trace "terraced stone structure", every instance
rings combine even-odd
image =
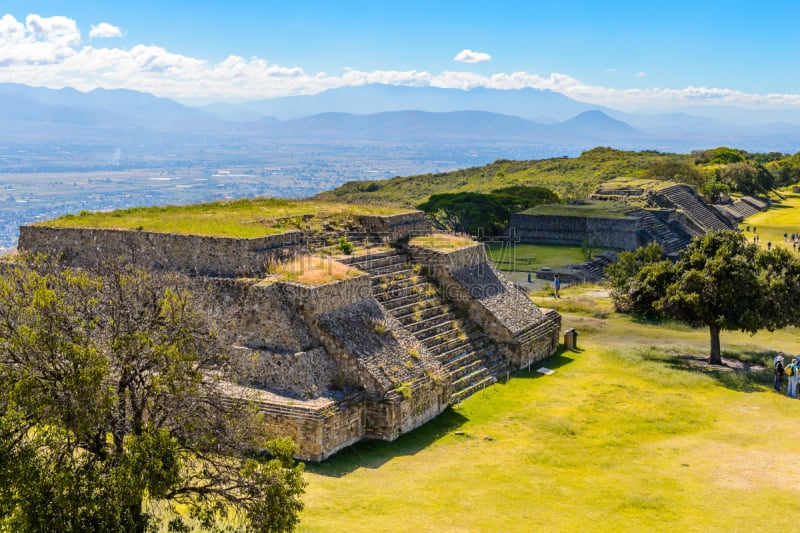
[[[522,242],[547,243],[579,245],[587,241],[593,241],[600,247],[631,250],[653,241],[658,242],[668,256],[674,256],[687,246],[693,236],[701,235],[711,230],[735,229],[740,220],[766,208],[766,204],[752,197],[746,197],[726,204],[709,205],[688,185],[669,182],[628,178],[616,178],[601,185],[584,206],[567,206],[560,214],[537,208],[511,216],[509,227]]]
[[[232,349],[236,380],[228,385],[231,396],[246,397],[260,409],[273,434],[291,436],[299,445],[301,459],[318,461],[362,439],[392,440],[434,418],[447,407],[509,375],[509,371],[528,366],[556,352],[560,331],[560,315],[537,307],[487,261],[482,244],[440,237],[448,246],[439,248],[421,211],[392,215],[359,217],[344,228],[321,231],[294,230],[251,239],[160,233],[135,230],[64,228],[41,225],[21,227],[18,249],[61,258],[66,264],[90,267],[99,255],[155,269],[173,269],[191,274],[196,289],[211,306],[224,310],[218,329]],[[301,276],[281,276],[267,265],[313,255],[325,258],[330,267],[357,269],[342,279],[308,282]],[[344,256],[336,243],[343,235],[356,249]],[[429,235],[421,243],[417,235]]]

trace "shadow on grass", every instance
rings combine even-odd
[[[431,445],[434,441],[455,430],[469,420],[449,406],[438,416],[417,429],[402,435],[394,441],[368,440],[361,441],[338,452],[332,457],[320,463],[306,463],[306,470],[316,474],[332,477],[341,477],[360,468],[377,468],[395,457],[413,455]]]
[[[439,416],[416,429],[400,436],[397,440],[390,442],[378,440],[364,440],[338,452],[332,457],[320,463],[306,463],[306,470],[316,474],[332,477],[341,477],[360,468],[377,468],[395,457],[415,454],[432,444],[436,440],[456,430],[465,423],[468,419],[451,407],[445,409]],[[585,350],[578,348],[567,352],[561,346],[555,355],[531,365],[529,369],[518,370],[510,375],[515,379],[531,379],[545,376],[535,370],[543,366],[555,370],[574,361],[574,357]]]
[[[537,379],[546,375],[536,371],[539,368],[544,367],[552,370],[556,370],[574,361],[576,356],[585,351],[579,347],[572,350],[565,350],[560,346],[555,355],[535,363],[531,364],[529,368],[525,367],[510,374],[513,379]]]
[[[723,366],[708,364],[708,356],[702,356],[687,354],[666,354],[656,355],[645,353],[643,357],[649,360],[659,360],[664,362],[671,368],[701,374],[710,377],[723,386],[731,390],[748,393],[761,392],[771,389],[773,381],[773,373],[771,362],[775,352],[767,350],[763,351],[753,350],[742,350],[733,352],[722,352]]]

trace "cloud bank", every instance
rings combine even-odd
[[[678,88],[617,89],[588,84],[566,74],[554,73],[543,75],[523,71],[485,75],[467,71],[445,71],[437,73],[415,70],[377,70],[369,72],[346,68],[338,75],[306,73],[302,68],[277,65],[258,57],[246,58],[232,55],[217,63],[170,52],[160,46],[136,45],[130,48],[96,47],[83,43],[76,22],[66,17],[42,17],[31,13],[22,23],[7,13],[0,20],[0,82],[12,82],[56,88],[68,86],[85,91],[100,87],[109,89],[122,88],[142,91],[187,102],[224,100],[233,101],[315,93],[331,88],[378,83],[411,86],[468,89],[480,87],[499,89],[516,89],[529,88],[555,91],[578,100],[625,110],[674,108],[678,106],[716,104],[758,107],[800,106],[800,94],[752,94],[725,88],[690,87]],[[89,38],[119,37],[123,32],[107,22],[92,26]],[[455,57],[456,61],[475,62],[489,60],[490,55],[464,50]]]

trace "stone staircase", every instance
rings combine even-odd
[[[735,201],[729,208],[743,219],[756,214],[766,208],[766,204],[751,197],[744,197]]]
[[[660,190],[658,194],[676,207],[680,208],[688,218],[698,226],[705,231],[714,230],[725,230],[732,229],[730,224],[723,220],[721,216],[698,199],[688,186],[677,184]]]
[[[653,240],[663,247],[665,255],[670,255],[675,254],[684,249],[689,243],[689,237],[678,233],[649,211],[642,209],[635,209],[629,212],[629,215],[639,218],[644,233],[648,241]]]
[[[475,323],[461,315],[456,308],[443,299],[435,283],[420,273],[407,254],[396,250],[379,252],[346,259],[345,262],[370,274],[372,282],[373,293],[379,303],[409,331],[441,363],[446,379],[452,382],[452,394],[449,403],[457,403],[485,387],[497,382],[497,376],[508,370],[506,361],[496,344]]]

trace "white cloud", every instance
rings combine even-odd
[[[647,74],[643,71],[639,71],[638,73],[637,71],[636,77],[642,78],[647,77]]]
[[[491,56],[487,53],[481,52],[476,52],[468,49],[464,49],[456,55],[453,59],[455,61],[469,63],[474,63],[487,62],[491,60]]]
[[[186,101],[242,100],[315,93],[331,88],[375,83],[469,89],[480,87],[503,89],[533,88],[558,92],[575,99],[625,110],[648,109],[667,109],[678,106],[716,104],[756,107],[800,106],[800,94],[754,94],[723,88],[692,87],[672,88],[619,89],[588,84],[563,73],[539,74],[520,71],[487,75],[455,70],[436,73],[414,70],[377,70],[369,72],[346,68],[339,74],[309,73],[300,68],[272,64],[263,58],[230,56],[218,63],[170,52],[159,46],[135,45],[129,49],[83,45],[75,22],[64,17],[45,18],[29,14],[24,23],[7,14],[0,19],[0,82],[14,82],[55,88],[69,86],[85,91],[97,88],[124,88],[149,92],[156,95]]]
[[[89,35],[90,39],[97,38],[115,38],[123,36],[122,30],[118,27],[106,22],[103,22],[97,25],[91,25],[91,29]]]

